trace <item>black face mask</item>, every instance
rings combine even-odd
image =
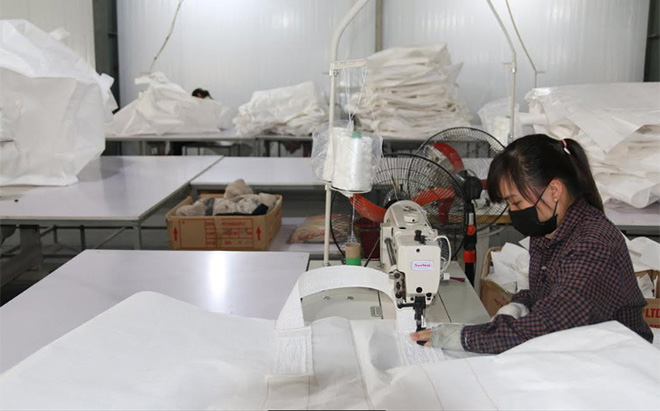
[[[551,233],[557,229],[557,217],[556,212],[558,203],[555,204],[555,208],[553,212],[553,216],[547,220],[542,222],[539,219],[536,207],[545,191],[545,188],[533,206],[521,210],[513,211],[509,210],[509,214],[514,228],[524,235],[532,237],[543,236]]]

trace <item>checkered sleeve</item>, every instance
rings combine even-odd
[[[533,338],[553,332],[589,324],[593,302],[606,294],[606,283],[598,280],[604,272],[616,269],[609,263],[611,250],[603,244],[590,242],[578,244],[563,260],[556,271],[539,280],[542,287],[548,287],[549,291],[544,297],[535,302],[527,316],[517,319],[507,315],[499,315],[490,323],[464,327],[461,337],[464,348],[468,351],[483,353],[500,353]]]
[[[521,290],[516,293],[512,298],[511,302],[514,303],[519,303],[525,305],[528,309],[532,307],[534,303],[534,299],[533,298],[530,290],[528,289],[524,289],[526,290]]]

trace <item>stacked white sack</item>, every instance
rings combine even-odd
[[[127,105],[115,114],[111,122],[106,124],[105,131],[107,136],[156,135],[171,134],[215,133],[231,126],[231,111],[216,100],[193,97],[180,86],[172,82],[161,72],[156,72],[136,79],[134,83],[149,85],[146,90],[139,93],[138,98]]]
[[[361,130],[378,133],[383,136],[406,138],[428,137],[447,128],[469,125],[470,116],[466,105],[457,99],[458,85],[455,83],[463,63],[451,64],[451,59],[446,43],[423,47],[397,48],[387,49],[367,57],[367,72],[363,95],[353,95],[350,100],[350,106],[344,109],[354,114],[359,119]]]
[[[660,83],[612,83],[608,84],[592,84],[533,89],[526,97],[530,107],[530,113],[536,122],[535,130],[558,139],[571,138],[579,142],[587,152],[595,179],[604,202],[622,202],[637,208],[643,208],[660,199],[660,105]]]
[[[513,294],[523,289],[529,289],[529,236],[519,242],[522,247],[507,242],[500,251],[491,251],[491,258],[493,265],[485,279],[492,281]],[[660,270],[660,243],[645,237],[638,237],[631,240],[624,236],[625,241],[628,248],[634,271],[639,272],[649,270]],[[647,277],[638,278],[638,283],[642,292],[655,289],[655,284],[648,285],[651,280]]]
[[[325,105],[312,82],[308,81],[294,86],[258,91],[254,92],[249,102],[239,107],[239,113],[233,120],[238,136],[254,136],[264,132],[272,132],[277,134],[302,136],[311,134],[315,127],[327,120]]]

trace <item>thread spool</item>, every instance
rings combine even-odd
[[[361,266],[361,244],[356,242],[350,242],[345,244],[345,253],[346,265],[357,266]]]
[[[327,147],[322,178],[323,181],[330,183],[332,182],[334,165],[334,160],[333,149],[334,141],[337,136],[347,137],[351,137],[353,132],[350,128],[338,127],[332,127],[332,135],[328,137],[327,143]]]
[[[351,136],[347,136],[344,132],[333,137],[333,150],[334,164],[332,176],[332,187],[337,190],[352,193],[356,193],[367,192],[371,190],[372,180],[372,150],[373,139],[367,136],[362,136],[359,132],[354,132]]]

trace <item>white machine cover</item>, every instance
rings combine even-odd
[[[76,182],[78,173],[90,162],[100,156],[105,147],[103,124],[117,106],[110,90],[113,79],[105,74],[100,75],[84,60],[55,38],[56,33],[50,35],[25,20],[2,20],[0,24],[0,140],[0,185],[68,185]]]
[[[660,351],[620,324],[612,322],[542,336],[497,356],[479,356],[445,361],[442,351],[418,346],[391,320],[353,321],[332,317],[301,326],[299,298],[318,289],[317,280],[343,285],[349,270],[334,270],[342,279],[326,279],[317,269],[295,286],[278,322],[207,312],[169,297],[149,292],[138,293],[33,354],[0,377],[0,409],[393,409],[656,409],[660,402]],[[351,272],[377,288],[383,286],[373,272]]]
[[[527,94],[526,98],[529,103],[531,118],[535,118],[535,130],[559,139],[572,138],[579,142],[585,149],[589,158],[593,174],[604,202],[621,202],[640,209],[660,199],[660,173],[658,166],[660,159],[660,83],[651,83],[622,83],[588,84],[534,89]]]
[[[217,133],[222,129],[231,127],[231,110],[217,100],[205,99],[194,97],[180,86],[172,82],[160,71],[135,79],[135,84],[146,84],[148,88],[139,94],[137,99],[128,104],[115,114],[111,121],[105,125],[106,135],[112,136],[156,135],[173,134]]]

